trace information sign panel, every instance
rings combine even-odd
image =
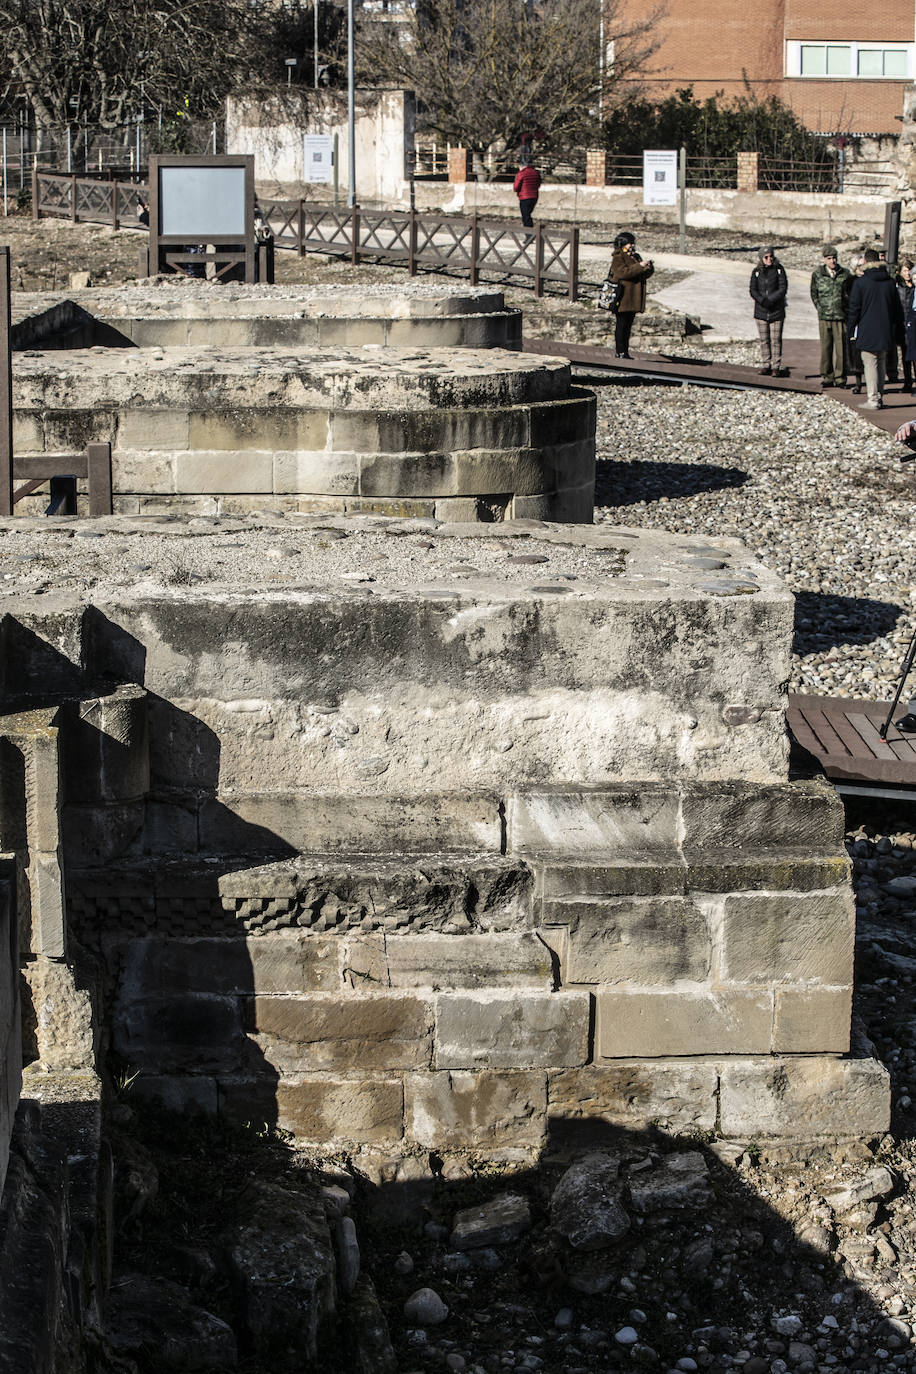
[[[678,155],[676,150],[643,150],[643,206],[676,206],[678,199]]]
[[[304,138],[304,181],[313,184],[330,184],[333,178],[333,136],[306,134]]]

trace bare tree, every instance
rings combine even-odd
[[[21,92],[30,103],[39,129],[87,122],[113,128],[136,114],[142,103],[162,107],[169,113],[190,108],[199,114],[208,114],[234,81],[248,73],[253,46],[253,10],[242,0],[0,0],[0,24],[6,41],[0,59],[0,79],[7,89]]]
[[[653,33],[660,9],[644,12],[639,19],[624,18],[621,0],[531,0],[417,0],[400,23],[363,23],[360,36],[362,79],[368,84],[396,84],[416,91],[425,129],[480,154],[513,152],[530,133],[537,133],[556,149],[583,144],[598,133],[599,106],[608,109],[621,82],[632,80],[658,46]],[[612,59],[601,72],[600,33],[603,19],[604,44]]]

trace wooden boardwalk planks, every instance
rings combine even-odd
[[[916,735],[902,734],[891,725],[885,742],[878,734],[889,710],[889,703],[791,694],[788,701],[787,725],[797,744],[815,758],[830,781],[881,785],[916,786]],[[900,703],[897,713],[898,718],[906,713],[906,704]]]

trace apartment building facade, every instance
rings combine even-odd
[[[751,93],[762,100],[774,94],[789,104],[808,128],[823,133],[882,134],[899,132],[904,90],[916,77],[916,7],[913,0],[874,0],[862,7],[832,4],[825,0],[760,0],[753,6],[736,4],[734,0],[667,0],[657,31],[661,45],[649,63],[647,84],[653,98],[690,85],[700,100],[722,91],[727,97]]]

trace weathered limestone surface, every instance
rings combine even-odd
[[[303,286],[244,286],[229,283],[216,293],[211,285],[186,281],[174,286],[162,282],[153,288],[83,289],[67,292],[13,293],[13,349],[132,344],[138,347],[243,346],[266,348],[281,346],[312,347],[372,345],[394,347],[518,347],[521,341],[522,311],[505,306],[502,292],[491,289],[415,283],[398,287],[372,286],[357,294],[349,287],[313,289]]]
[[[113,485],[117,508],[128,513],[169,507],[182,511],[207,510],[206,502],[259,497],[262,505],[292,502],[292,509],[361,510],[433,516],[446,520],[550,518],[591,523],[593,505],[595,410],[594,394],[573,387],[565,359],[536,359],[506,349],[330,348],[237,348],[227,345],[173,349],[90,349],[42,354],[30,349],[18,359],[14,441],[20,454],[79,450],[93,440],[112,443]]]

